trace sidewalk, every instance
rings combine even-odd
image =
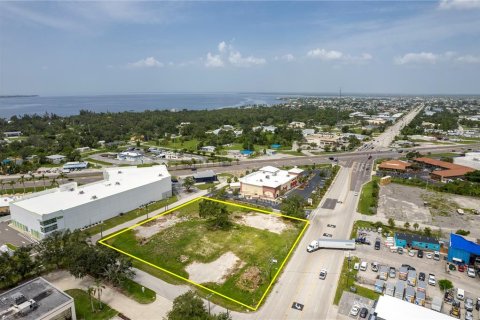
[[[164,318],[172,307],[172,301],[157,294],[155,301],[149,304],[141,304],[127,297],[116,290],[108,286],[106,286],[102,293],[101,298],[102,302],[107,304],[114,309],[131,319],[160,319]],[[92,278],[88,277],[81,279],[77,279],[69,274],[67,271],[55,271],[44,276],[45,279],[50,282],[61,290],[76,289],[76,288],[80,289],[87,290],[88,286],[92,286],[94,282]]]

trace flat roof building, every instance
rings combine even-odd
[[[58,164],[66,160],[66,156],[55,154],[54,155],[50,155],[45,157],[47,160],[48,161],[54,164]]]
[[[402,172],[406,171],[407,168],[411,166],[411,164],[405,161],[397,160],[389,160],[382,162],[378,167],[379,169],[384,170],[400,171]]]
[[[450,236],[450,242],[448,256],[448,260],[451,262],[463,263],[468,264],[473,264],[476,258],[480,258],[480,244],[474,242],[466,239],[459,235],[451,233]]]
[[[427,319],[432,320],[451,320],[452,318],[447,315],[415,304],[386,295],[379,297],[374,313],[378,320],[423,320]]]
[[[5,320],[21,319],[22,320],[76,320],[76,316],[73,298],[60,290],[41,277],[28,281],[6,292],[0,294],[0,319]]]
[[[143,168],[131,167],[119,167],[103,169],[104,180],[80,186],[75,182],[64,184],[59,187],[28,195],[19,200],[10,202],[11,225],[22,232],[27,233],[37,239],[43,238],[52,231],[68,229],[72,230],[85,228],[137,208],[144,204],[170,197],[172,193],[171,176],[164,165]]]
[[[418,249],[430,250],[435,251],[440,251],[440,244],[438,240],[432,237],[423,236],[415,234],[405,233],[395,233],[394,237],[395,241],[395,246],[404,248],[408,247]]]
[[[202,171],[196,172],[193,176],[193,177],[196,183],[203,182],[213,182],[217,180],[217,176],[215,172],[212,170],[204,170],[206,171]]]
[[[272,166],[266,166],[259,169],[259,170],[239,179],[240,183],[240,193],[245,196],[272,199],[279,197],[281,192],[285,192],[295,187],[298,183],[297,178],[303,171],[302,169],[296,167],[289,170],[282,170]]]

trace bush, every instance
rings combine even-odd
[[[470,233],[470,231],[461,229],[459,229],[454,233],[456,234],[464,236],[468,236]]]
[[[453,288],[453,285],[451,281],[446,279],[443,279],[438,281],[439,285],[439,288],[443,291],[449,290],[449,289]]]

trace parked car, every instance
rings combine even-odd
[[[367,265],[368,265],[366,261],[362,261],[360,266],[360,270],[362,271],[366,271],[367,269]]]
[[[360,264],[361,263],[357,262],[354,264],[354,270],[359,270]]]
[[[433,257],[433,253],[429,252],[427,252],[425,256],[427,259],[432,259]]]
[[[404,251],[402,247],[398,247],[397,252],[399,254],[403,254]]]
[[[395,278],[396,276],[396,269],[394,267],[390,267],[389,272],[389,277],[391,278]]]
[[[473,311],[473,300],[470,298],[466,298],[464,304],[466,310],[469,311]]]
[[[368,314],[368,309],[364,307],[363,307],[360,312],[360,318],[366,318],[366,317]]]
[[[379,238],[376,238],[375,243],[375,250],[380,250],[380,248],[381,242]]]
[[[371,265],[371,270],[375,272],[378,272],[378,263],[376,262],[372,262]]]
[[[444,302],[446,303],[450,303],[448,304],[452,303],[454,299],[453,296],[452,290],[447,290],[444,295]]]
[[[466,311],[465,318],[465,320],[474,320],[473,315],[473,313],[469,311]]]
[[[429,274],[428,283],[430,285],[435,286],[436,284],[436,279],[434,274]]]
[[[478,297],[476,303],[475,309],[478,311],[480,311],[480,297]]]
[[[412,257],[414,257],[416,252],[414,251],[416,250],[409,250],[408,255]]]
[[[457,271],[458,270],[460,272],[464,272],[466,268],[465,269],[465,265],[458,265]]]
[[[467,275],[470,277],[475,278],[476,274],[475,275],[475,270],[473,266],[469,266],[467,270]]]
[[[322,280],[324,280],[326,278],[327,274],[327,270],[323,269],[322,268],[319,274],[319,278]]]
[[[420,272],[418,277],[419,281],[425,281],[426,275],[424,272]]]
[[[419,250],[417,254],[418,259],[419,258],[423,258],[423,250]]]
[[[350,316],[351,315],[356,317],[358,314],[360,310],[360,307],[356,305],[355,305],[351,308],[350,312]]]

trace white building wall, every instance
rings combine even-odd
[[[137,208],[142,205],[152,201],[156,201],[170,197],[172,194],[171,182],[170,175],[161,180],[103,198],[96,199],[81,205],[63,210],[41,215],[27,210],[12,203],[11,208],[12,225],[20,229],[22,228],[14,222],[18,222],[29,229],[23,232],[28,232],[37,238],[43,238],[43,234],[39,236],[35,231],[42,233],[40,222],[41,220],[45,221],[54,218],[63,217],[57,220],[58,228],[54,231],[65,229],[75,230],[100,222]],[[84,194],[83,196],[91,198],[94,194]],[[80,192],[77,189],[71,192]],[[115,184],[110,187],[115,188]]]

